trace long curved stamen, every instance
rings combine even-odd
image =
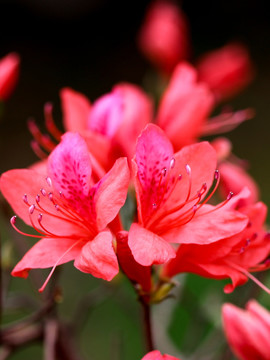
[[[42,160],[46,159],[48,156],[48,154],[42,150],[39,144],[36,140],[32,140],[30,143],[30,145],[33,151],[36,155],[36,156]]]
[[[45,121],[45,125],[48,131],[55,139],[55,140],[60,141],[61,139],[62,134],[60,130],[57,128],[53,119],[52,113],[53,107],[51,103],[46,103],[44,107],[44,113]]]
[[[185,201],[188,201],[189,198],[191,193],[192,180],[191,175],[191,169],[189,165],[187,163],[185,166],[186,172],[188,176],[189,184],[187,196]]]
[[[48,135],[46,135],[42,134],[42,133],[36,124],[35,120],[31,118],[28,121],[28,128],[33,137],[38,144],[44,149],[49,152],[50,152],[55,148],[56,144],[52,141]]]
[[[270,294],[270,289],[267,287],[245,269],[238,265],[227,261],[228,265],[230,266],[236,270],[240,272],[246,276],[255,283],[262,289],[267,293]]]
[[[225,200],[218,205],[216,206],[212,209],[208,211],[203,213],[204,214],[198,214],[198,216],[199,216],[211,213],[223,207],[224,206],[230,201],[234,194],[232,193],[234,192],[229,192],[228,196],[227,196],[226,200]]]
[[[39,238],[39,239],[43,236],[38,235],[28,234],[24,232],[23,232],[17,228],[15,224],[16,222],[17,216],[15,215],[11,217],[10,222],[12,226],[16,231],[22,235],[35,238]]]
[[[77,241],[64,252],[59,258],[54,265],[48,276],[45,281],[41,288],[37,291],[42,292],[43,292],[50,279],[54,272],[56,268],[56,267],[66,254],[73,249],[76,245],[82,241],[82,239],[80,239]]]
[[[200,203],[200,207],[201,207],[206,203],[208,202],[215,192],[216,191],[220,181],[220,174],[218,170],[215,170],[214,179],[215,181],[216,179],[216,182],[213,189],[208,196],[204,199],[203,200],[201,204]]]

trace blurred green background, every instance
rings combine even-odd
[[[21,71],[19,83],[12,97],[4,106],[4,112],[0,122],[0,171],[28,166],[37,160],[29,145],[31,138],[25,122],[32,115],[43,129],[43,104],[48,101],[53,101],[56,124],[61,128],[61,114],[58,93],[62,87],[69,86],[85,94],[92,100],[109,91],[114,84],[121,81],[128,81],[142,85],[148,82],[151,66],[137,50],[135,38],[149,1],[73,0],[0,0],[0,58],[12,50],[21,54]],[[232,141],[234,154],[250,161],[250,171],[260,186],[262,200],[270,205],[270,165],[269,161],[270,147],[269,133],[270,127],[270,23],[264,0],[255,2],[251,0],[204,1],[186,0],[181,3],[190,23],[194,59],[206,51],[222,46],[230,40],[240,40],[247,45],[256,68],[256,78],[249,87],[229,103],[236,109],[252,107],[256,110],[255,118],[245,123],[228,135]],[[78,334],[74,339],[80,343],[80,358],[92,360],[139,360],[144,353],[141,332],[140,307],[130,285],[121,275],[109,285],[78,271],[70,264],[61,267],[61,291],[59,312],[68,323],[74,317],[78,319]],[[226,347],[220,327],[220,307],[223,302],[232,302],[242,306],[251,295],[258,295],[263,304],[270,307],[269,297],[261,293],[252,283],[238,289],[231,295],[223,295],[224,282],[203,279],[193,275],[179,277],[179,285],[175,291],[175,299],[169,299],[162,304],[154,307],[154,328],[157,347],[162,351],[191,360],[225,360],[234,359]],[[1,235],[4,245],[2,255],[7,267],[2,279],[9,291],[4,298],[5,311],[2,320],[5,325],[29,315],[39,305],[40,299],[32,274],[28,280],[10,278],[8,272],[20,256],[18,250],[13,248],[14,236],[18,245],[23,243],[20,236],[11,230],[3,215],[1,221]],[[38,342],[19,351],[8,359],[42,359],[42,350]],[[84,298],[87,307],[79,302]],[[77,306],[84,311],[77,314]],[[264,282],[270,284],[263,273]]]

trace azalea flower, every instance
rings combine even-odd
[[[156,122],[164,131],[169,138],[173,145],[175,150],[180,150],[183,146],[195,143],[202,136],[220,133],[231,130],[247,119],[253,117],[253,112],[249,109],[233,112],[222,113],[214,118],[209,119],[210,113],[214,110],[215,100],[214,95],[206,83],[199,80],[197,70],[189,64],[182,62],[176,66],[172,75],[169,83],[164,93],[161,98],[157,113]]]
[[[7,100],[13,91],[16,85],[18,80],[19,72],[20,59],[17,53],[10,53],[0,60],[0,101],[2,100],[3,101]]]
[[[233,210],[228,210],[221,204],[215,207],[211,207],[204,205],[212,195],[218,184],[219,175],[216,169],[216,151],[206,142],[192,145],[186,147],[174,154],[172,145],[160,128],[154,125],[148,125],[141,135],[138,140],[135,157],[133,161],[133,171],[136,193],[138,213],[138,220],[131,225],[128,238],[128,243],[135,260],[143,266],[149,266],[153,264],[162,264],[175,256],[175,249],[168,243],[187,244],[209,244],[238,233],[246,227],[248,220],[246,215]],[[215,184],[213,192],[207,194],[213,183],[215,177]],[[229,201],[231,194],[225,202]]]
[[[232,292],[236,286],[242,285],[250,278],[255,282],[264,290],[270,294],[270,290],[256,279],[250,272],[260,271],[268,269],[270,264],[267,259],[270,253],[270,247],[269,234],[265,231],[264,227],[267,211],[267,207],[263,202],[238,207],[243,204],[243,200],[250,195],[249,189],[244,189],[241,193],[224,206],[224,208],[232,209],[236,209],[242,214],[248,217],[249,220],[245,227],[239,233],[229,237],[225,236],[215,243],[202,245],[190,244],[184,244],[179,247],[175,259],[166,264],[163,270],[163,276],[171,277],[179,273],[188,272],[194,273],[205,277],[217,279],[224,279],[231,278],[233,284],[227,284],[223,290],[227,293]]]
[[[227,99],[233,96],[247,86],[252,80],[254,73],[249,54],[245,46],[239,43],[229,43],[223,47],[205,54],[200,58],[196,66],[198,73],[199,80],[208,84],[209,88],[214,92],[216,101],[219,101]]]
[[[27,277],[29,269],[54,267],[41,289],[43,290],[57,265],[73,260],[76,268],[97,277],[110,281],[118,272],[118,264],[114,246],[113,235],[107,225],[114,220],[125,201],[129,179],[129,169],[125,158],[118,159],[110,171],[99,181],[95,184],[92,178],[92,166],[87,146],[81,135],[74,133],[66,133],[63,137],[61,142],[49,156],[47,177],[28,169],[11,170],[1,175],[0,187],[3,194],[14,210],[25,222],[36,230],[37,234],[28,236],[40,239],[25,255],[12,271],[12,276]],[[18,232],[25,234],[16,227],[16,215],[11,219],[11,223]]]
[[[146,13],[145,18],[138,37],[138,43],[139,47],[145,56],[162,72],[166,74],[170,74],[179,61],[187,59],[189,52],[189,32],[187,20],[184,14],[174,2],[160,0],[158,1],[153,1]]]
[[[229,345],[239,360],[252,360],[256,359],[261,360],[269,360],[270,356],[270,344],[269,340],[270,336],[270,312],[264,308],[254,300],[250,300],[246,305],[246,310],[243,310],[229,303],[223,305],[222,312],[224,329]]]
[[[87,142],[88,148],[92,156],[93,170],[99,179],[104,173],[110,169],[116,159],[122,156],[127,156],[129,160],[134,156],[136,140],[144,127],[151,121],[153,116],[152,101],[140,88],[134,85],[126,83],[122,83],[115,86],[110,93],[104,95],[91,104],[86,96],[69,88],[65,88],[61,90],[60,95],[62,106],[64,127],[66,131],[79,132]],[[47,136],[42,134],[33,121],[29,121],[29,127],[34,139],[32,146],[36,154],[41,158],[47,159],[47,152],[51,152],[57,144]],[[45,122],[48,131],[57,142],[61,139],[61,132],[55,127],[52,116],[52,107],[49,103],[44,106]],[[43,172],[44,167],[40,163],[33,168]]]
[[[154,350],[145,355],[141,360],[180,360],[180,359],[166,354],[162,355],[159,350]]]

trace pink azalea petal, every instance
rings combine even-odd
[[[241,359],[248,360],[258,359],[265,360],[269,359],[270,348],[269,341],[269,331],[266,330],[259,319],[248,312],[242,310],[231,304],[225,304],[222,309],[224,330],[228,341],[235,354]]]
[[[38,269],[52,267],[56,264],[59,265],[70,261],[75,259],[80,253],[83,245],[82,241],[79,242],[75,240],[66,238],[54,239],[56,238],[43,238],[36,243],[24,256],[20,262],[16,265],[12,272],[13,276],[23,277],[27,277],[29,270],[34,269]]]
[[[80,255],[75,259],[74,266],[83,272],[92,274],[95,277],[110,281],[119,272],[117,259],[112,243],[113,238],[110,231],[103,231],[98,234],[94,239],[90,241],[83,247]]]
[[[96,221],[98,229],[102,230],[109,223],[115,218],[118,213],[120,209],[124,204],[127,195],[127,191],[129,183],[130,178],[130,174],[126,158],[119,158],[115,163],[111,170],[93,187],[93,199],[95,208],[96,216]]]
[[[18,80],[19,75],[19,71],[20,59],[18,54],[14,53],[10,53],[0,60],[0,100],[6,100],[10,96],[14,89]]]
[[[249,300],[246,306],[246,308],[249,312],[251,314],[255,317],[257,317],[261,322],[263,327],[264,325],[267,332],[268,331],[270,335],[270,312],[263,307],[255,300]]]
[[[186,244],[209,244],[216,241],[235,235],[243,230],[248,223],[248,217],[236,211],[224,211],[221,209],[207,213],[202,214],[198,213],[191,221],[184,226],[172,229],[173,230],[168,229],[168,231],[162,235],[167,241],[172,242]],[[213,209],[212,207],[204,205],[204,208]]]
[[[32,226],[30,218],[29,206],[35,204],[36,206],[31,218],[37,228],[41,229],[38,219],[39,214],[43,213],[42,225],[49,231],[57,235],[64,237],[68,237],[72,235],[80,234],[80,237],[88,232],[75,222],[68,221],[68,219],[64,217],[59,218],[59,214],[54,205],[49,199],[48,194],[52,193],[55,200],[59,200],[59,194],[50,186],[48,184],[45,176],[32,170],[24,169],[15,169],[2,174],[0,181],[0,188],[4,196],[18,216],[22,218],[26,224]],[[38,194],[42,208],[46,210],[46,212],[39,208],[38,204],[35,202]],[[28,206],[24,201],[26,195]],[[46,196],[42,196],[42,192],[47,195]]]
[[[88,196],[92,184],[91,179],[92,169],[87,146],[82,137],[78,134],[70,133],[66,133],[62,138],[61,142],[50,155],[48,161],[48,172],[54,187],[57,191],[61,192],[72,208],[78,213],[88,218],[89,206],[87,205],[89,202]]]
[[[145,355],[141,360],[181,360],[177,358],[166,354],[162,355],[159,350],[154,350]]]
[[[180,63],[175,69],[168,87],[161,101],[158,113],[157,120],[158,125],[164,130],[173,144],[175,149],[178,150],[183,146],[195,142],[199,136],[203,126],[211,111],[213,106],[213,96],[206,85],[202,83],[196,83],[197,74],[194,68],[190,65],[185,63]]]
[[[94,131],[107,137],[112,138],[117,130],[121,124],[123,120],[123,116],[124,108],[123,98],[118,91],[114,91],[105,95],[98,99],[93,105],[88,121],[88,129]]]
[[[129,233],[128,244],[131,250],[133,256],[136,261],[140,264],[144,266],[149,266],[155,264],[162,264],[175,257],[175,252],[171,245],[164,240],[160,237],[152,232],[145,229],[138,224],[134,223],[131,226]]]
[[[127,276],[131,280],[135,282],[140,285],[145,292],[149,292],[151,289],[151,266],[143,266],[136,262],[134,258],[128,245],[128,231],[122,231],[117,234],[117,254],[120,266],[122,270]]]
[[[158,198],[161,196],[160,192],[161,188],[160,183],[166,172],[170,167],[170,163],[173,157],[173,149],[171,144],[161,129],[154,125],[150,124],[144,130],[138,140],[136,151],[136,156],[137,172],[135,175],[137,176],[137,180],[135,184],[136,188],[139,211],[139,215],[143,218],[150,215],[154,210],[152,204],[156,203]]]
[[[62,103],[63,119],[65,128],[67,131],[80,132],[87,130],[87,123],[91,107],[91,105],[89,101],[84,95],[69,88],[63,88],[60,93],[60,96]]]
[[[114,141],[130,159],[134,156],[135,152],[135,147],[137,139],[141,132],[147,124],[151,122],[153,117],[153,108],[152,99],[138,87],[134,85],[126,83],[116,85],[113,89],[113,93],[118,94],[122,97],[123,101],[123,120],[117,130],[115,134]]]
[[[221,183],[220,190],[222,191],[222,195],[227,195],[230,190],[235,194],[238,194],[242,189],[245,185],[250,191],[250,195],[248,199],[242,201],[242,205],[252,204],[258,201],[259,195],[259,190],[257,185],[253,178],[243,169],[239,166],[228,162],[224,162],[218,166],[221,174]]]

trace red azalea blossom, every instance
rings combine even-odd
[[[109,171],[115,160],[121,156],[126,156],[130,159],[134,156],[136,140],[142,130],[152,119],[152,101],[140,88],[134,85],[126,83],[122,83],[115,86],[111,92],[99,98],[91,105],[90,101],[82,94],[69,88],[65,88],[61,90],[60,94],[62,105],[64,127],[67,131],[78,132],[82,135],[86,142],[92,157],[93,170],[99,178],[104,174],[104,169]],[[51,152],[56,145],[48,136],[42,134],[32,120],[29,124],[30,130],[35,140],[31,143],[36,154],[41,158],[45,158],[48,156],[42,151]],[[52,115],[52,105],[46,104],[44,109],[46,126],[50,134],[59,142],[61,134],[56,128],[53,122]],[[43,171],[44,166],[39,164],[33,168]],[[129,141],[125,141],[128,137]]]
[[[141,360],[180,360],[180,359],[166,354],[162,355],[159,350],[154,350],[145,355]]]
[[[185,16],[178,6],[172,2],[168,1],[154,1],[149,8],[139,34],[138,43],[141,50],[149,60],[155,64],[162,73],[170,74],[178,62],[187,58],[189,54],[189,33],[188,24]]]
[[[0,101],[3,100],[7,100],[13,91],[17,83],[19,74],[19,70],[20,60],[19,56],[15,53],[10,53],[0,60]]]
[[[214,110],[214,96],[207,84],[198,80],[198,75],[196,69],[189,64],[184,62],[177,65],[172,75],[168,86],[162,96],[158,110],[156,122],[164,131],[169,138],[173,145],[175,150],[180,150],[183,146],[195,143],[201,136],[215,134],[225,132],[231,130],[247,119],[253,117],[253,112],[249,109],[233,112],[222,113],[214,118],[209,118],[210,113]]]
[[[246,48],[242,44],[232,43],[218,49],[210,52],[202,56],[197,65],[199,80],[205,82],[214,93],[217,101],[223,100],[233,96],[249,84],[253,77],[253,73],[254,73],[249,54]]]
[[[221,279],[231,278],[233,284],[227,284],[223,290],[227,293],[232,292],[236,286],[242,285],[250,278],[270,294],[270,291],[254,277],[249,273],[253,271],[260,271],[269,268],[269,262],[267,259],[270,253],[270,246],[269,235],[264,229],[264,224],[266,217],[267,209],[266,205],[260,202],[238,208],[238,204],[241,204],[243,199],[249,196],[249,191],[245,189],[224,207],[236,209],[244,215],[248,217],[249,221],[244,229],[239,233],[230,237],[225,236],[218,241],[212,244],[201,245],[191,244],[184,244],[180,246],[177,252],[176,258],[169,262],[164,268],[163,275],[170,277],[183,272],[191,272],[208,278]]]
[[[38,234],[29,236],[41,239],[32,247],[15,267],[12,272],[13,276],[27,277],[29,269],[54,267],[41,290],[44,288],[56,266],[74,259],[74,266],[82,271],[110,281],[118,272],[118,263],[113,244],[113,235],[107,226],[117,215],[125,201],[129,179],[129,169],[125,158],[118,159],[110,171],[99,181],[95,184],[92,178],[92,167],[86,143],[79,134],[68,133],[63,136],[62,141],[51,154],[48,160],[48,178],[31,170],[11,170],[2,175],[0,185],[3,194],[15,211],[25,222],[36,230]],[[16,230],[22,233],[15,225],[15,216],[10,221]]]
[[[132,224],[129,233],[128,244],[136,261],[143,266],[149,266],[153,264],[162,264],[175,256],[175,251],[169,243],[193,244],[209,244],[217,241],[227,236],[231,236],[243,230],[247,224],[247,216],[236,211],[226,209],[223,204],[213,207],[204,205],[212,195],[218,184],[219,176],[216,167],[216,151],[206,142],[192,145],[186,147],[174,154],[172,145],[160,128],[154,125],[148,125],[141,135],[138,140],[135,159],[133,161],[133,169],[138,207],[138,221]],[[209,195],[207,194],[212,185],[214,175],[216,182],[214,189]],[[230,195],[225,203],[229,201]]]
[[[243,310],[229,303],[224,304],[222,310],[224,330],[229,344],[235,354],[239,360],[270,360],[270,313],[258,303],[254,300],[250,300],[246,306],[246,310]]]

